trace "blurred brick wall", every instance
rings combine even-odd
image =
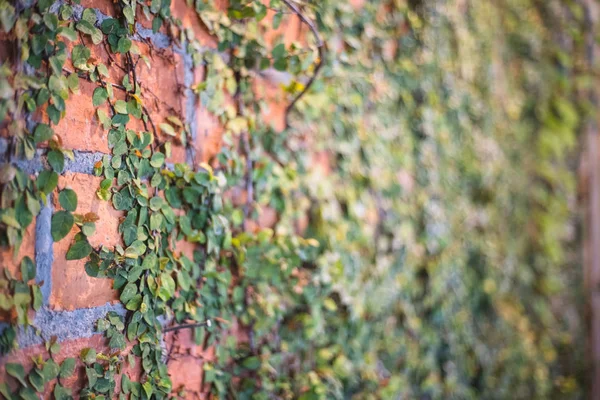
[[[15,276],[20,276],[18,264],[25,255],[34,259],[37,265],[37,280],[43,292],[43,307],[36,314],[34,324],[40,330],[42,337],[36,336],[31,330],[18,332],[19,348],[0,360],[0,381],[11,382],[12,378],[6,375],[4,366],[8,362],[21,362],[28,368],[32,365],[31,356],[42,353],[44,359],[49,358],[42,342],[56,336],[61,343],[61,352],[54,358],[59,362],[68,357],[78,357],[82,348],[93,347],[98,351],[107,350],[104,336],[95,332],[95,322],[109,311],[124,312],[110,280],[88,277],[84,269],[85,260],[67,261],[65,255],[74,233],[54,244],[50,234],[51,214],[59,208],[56,191],[29,228],[18,255],[13,257],[11,249],[0,249],[0,259],[3,268],[8,268]],[[187,152],[180,143],[174,142],[171,163],[189,163],[210,162],[219,150],[224,129],[219,120],[201,105],[191,86],[203,80],[204,67],[194,68],[185,46],[174,43],[163,27],[156,35],[151,32],[151,21],[145,21],[141,10],[138,14],[137,34],[132,37],[142,53],[151,59],[150,69],[142,60],[137,65],[137,75],[142,87],[142,99],[156,126],[170,115],[177,115],[191,127],[194,152]],[[111,203],[98,199],[95,193],[101,179],[92,175],[93,164],[109,153],[107,134],[96,117],[96,108],[92,104],[92,94],[97,85],[80,78],[79,93],[70,95],[65,116],[54,130],[63,142],[63,148],[74,150],[75,160],[68,160],[58,185],[59,189],[68,187],[78,192],[78,213],[93,212],[99,216],[96,233],[89,238],[93,247],[118,245],[120,238],[117,229],[121,213],[113,209]],[[180,331],[167,336],[166,343],[174,348],[173,357],[169,365],[174,390],[185,386],[190,399],[209,389],[202,386],[202,361],[212,357],[213,351],[204,352],[192,342],[191,332]],[[278,83],[261,78],[255,85],[257,92],[269,105],[265,120],[280,131],[285,125],[285,102]],[[172,15],[181,20],[183,28],[191,28],[197,40],[209,51],[216,51],[217,41],[208,32],[193,9],[188,7],[185,0],[172,0]],[[300,39],[306,31],[295,16],[289,16],[289,21],[275,31],[265,31],[265,42],[270,43],[282,36],[287,44]],[[103,46],[94,46],[87,37],[85,42],[91,50],[91,56],[109,67],[111,83],[121,84],[124,71],[112,65]],[[115,16],[115,9],[112,0],[82,0],[82,8],[93,8],[103,15]],[[41,148],[33,160],[19,162],[19,166],[33,176],[41,171],[45,162]],[[0,39],[0,55],[4,61],[11,53],[9,38],[3,35]],[[81,373],[62,384],[77,389],[85,377]],[[0,128],[0,154],[6,147],[6,120]],[[144,129],[142,123],[134,119],[127,127],[140,131]],[[111,54],[115,64],[124,65],[120,55]],[[190,254],[191,245],[185,243],[180,250]],[[0,329],[6,325],[7,316],[0,316]],[[34,118],[46,122],[48,117],[40,113]],[[75,71],[69,58],[64,68]],[[126,371],[134,380],[139,371]],[[123,93],[115,89],[116,99],[122,98]],[[54,383],[45,387],[50,394]],[[274,16],[271,10],[264,23]]]

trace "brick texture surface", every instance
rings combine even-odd
[[[90,278],[84,270],[85,260],[66,261],[65,255],[75,235],[80,230],[75,226],[67,237],[54,244],[54,261],[52,267],[52,292],[50,298],[50,305],[52,309],[67,310],[98,306],[118,299],[117,293],[112,289],[112,282],[107,279]],[[90,243],[95,249],[102,245],[110,247],[119,243],[118,224],[122,213],[113,209],[111,203],[98,199],[95,193],[102,179],[84,174],[67,173],[59,178],[58,189],[69,188],[75,191],[78,196],[77,213],[84,214],[91,212],[97,214],[99,219],[96,223],[96,233],[89,238]],[[54,208],[61,209],[57,201]]]

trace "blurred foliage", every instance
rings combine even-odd
[[[343,2],[315,2],[313,10],[328,49],[325,71],[311,92],[300,101],[287,140],[292,153],[297,182],[292,195],[263,199],[270,207],[283,207],[291,220],[306,211],[311,216],[306,236],[320,240],[320,251],[301,298],[289,299],[295,284],[264,288],[263,298],[286,308],[271,313],[278,340],[264,339],[262,378],[264,392],[303,398],[407,398],[434,399],[581,398],[584,389],[585,347],[581,317],[581,266],[575,249],[576,241],[574,153],[577,149],[577,134],[590,107],[583,96],[590,83],[584,53],[584,10],[577,2],[504,1],[496,2],[460,1],[409,2],[370,1],[355,8]],[[283,159],[287,151],[274,145],[269,132],[263,143]]]

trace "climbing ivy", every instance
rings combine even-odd
[[[57,242],[76,230],[65,257],[69,260],[85,259],[85,271],[94,278],[111,280],[126,314],[109,313],[97,322],[97,331],[105,333],[107,354],[84,348],[80,356],[86,384],[73,394],[59,380],[74,373],[74,358],[56,364],[57,341],[48,342],[49,359],[36,356],[31,372],[19,364],[6,364],[7,371],[19,385],[0,387],[5,398],[36,398],[55,377],[54,398],[165,398],[187,395],[168,378],[167,333],[193,329],[196,344],[215,348],[215,360],[204,361],[204,381],[215,398],[578,398],[582,389],[580,331],[550,301],[576,306],[578,279],[568,234],[573,225],[573,172],[569,162],[588,104],[582,96],[588,74],[583,38],[585,9],[577,2],[503,0],[494,4],[453,1],[373,1],[354,7],[344,2],[230,1],[225,10],[208,1],[187,2],[219,44],[209,51],[170,14],[170,1],[116,1],[117,15],[106,18],[74,1],[0,2],[0,25],[15,47],[14,57],[0,66],[0,114],[9,131],[7,151],[1,170],[0,244],[18,250],[26,229],[53,192],[61,209],[51,217],[51,239]],[[137,71],[139,61],[151,64],[132,40],[142,19],[150,20],[154,32],[164,29],[191,56],[195,68],[205,68],[204,80],[189,87],[225,127],[223,149],[211,163],[198,163],[189,128],[176,113],[156,122],[144,104],[144,87]],[[94,165],[94,174],[102,178],[96,196],[124,214],[119,222],[120,246],[93,248],[87,238],[95,233],[96,214],[77,214],[77,194],[69,189],[54,192],[67,158],[74,158],[52,129],[65,115],[65,100],[78,89],[80,79],[96,84],[91,100],[111,151]],[[42,305],[33,261],[23,258],[19,280],[5,268],[0,285],[0,308],[15,315],[0,341],[2,354],[14,347],[18,326],[31,325],[31,312]],[[263,118],[269,107],[261,92],[260,81],[274,76],[283,81],[280,95],[286,100],[285,131],[278,132]],[[266,33],[296,19],[302,25],[302,41],[266,40]],[[96,45],[121,62],[122,82],[112,82],[109,67],[91,56]],[[18,167],[20,158],[33,159],[40,153],[47,166],[33,177]],[[173,142],[185,145],[193,165],[169,164]],[[277,212],[276,222],[269,229],[256,224],[267,208]],[[178,249],[183,241],[196,246],[191,258]],[[131,381],[124,369],[140,365],[139,379]],[[32,113],[44,108],[48,121],[35,123]],[[64,67],[69,56],[75,70]]]

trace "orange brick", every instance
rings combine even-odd
[[[80,4],[85,8],[93,8],[98,10],[105,15],[113,17],[116,15],[116,11],[115,4],[112,0],[82,0]]]
[[[282,3],[282,8],[286,13],[277,29],[273,29],[273,18],[276,13],[274,10],[269,9],[266,16],[261,22],[263,29],[263,39],[268,47],[272,46],[274,44],[281,38],[287,47],[292,43],[296,41],[300,41],[305,35],[307,29],[297,16],[293,14],[289,14],[291,10],[287,9]]]
[[[26,228],[21,245],[17,254],[14,254],[13,248],[8,248],[0,247],[0,263],[3,269],[7,268],[12,275],[18,279],[21,279],[20,267],[20,263],[23,258],[27,256],[35,261],[35,237],[36,235],[35,230],[36,220],[34,218],[30,225]],[[3,279],[4,275],[2,275],[1,279]]]
[[[118,297],[117,292],[112,289],[112,280],[89,277],[84,268],[86,260],[79,260],[67,261],[65,255],[79,229],[75,227],[64,239],[54,244],[54,261],[52,271],[52,292],[50,298],[50,306],[54,309],[72,310],[78,308],[87,308],[101,305],[111,301],[117,301]],[[90,243],[95,249],[101,245],[111,247],[119,243],[120,237],[118,230],[119,218],[123,216],[121,212],[114,210],[111,203],[98,199],[95,192],[103,178],[80,174],[67,173],[60,177],[58,187],[62,189],[68,187],[74,190],[78,196],[78,204],[76,213],[81,214],[92,212],[100,217],[96,224],[96,233],[89,238]]]
[[[207,394],[210,388],[209,384],[203,384],[203,363],[209,361],[214,361],[215,353],[213,347],[203,350],[201,345],[196,345],[193,339],[193,330],[187,329],[167,334],[165,340],[171,356],[168,363],[168,372],[172,381],[173,392],[177,392],[183,389],[185,390],[186,398],[207,398]]]
[[[173,0],[171,3],[171,13],[174,18],[181,20],[183,28],[186,29],[191,28],[194,34],[194,37],[201,45],[213,48],[217,48],[217,39],[209,33],[207,28],[202,22],[193,6],[188,6],[186,0]]]
[[[80,94],[72,94],[66,102],[66,112],[64,118],[62,118],[58,125],[53,126],[54,131],[61,139],[64,148],[69,149],[96,151],[105,153],[109,153],[107,137],[107,132],[101,125],[96,116],[96,108],[92,103],[92,95],[98,84],[80,80],[79,84]],[[108,105],[101,106],[108,115],[110,113]]]
[[[282,131],[286,128],[285,113],[288,102],[287,95],[283,91],[279,85],[273,83],[268,80],[257,76],[253,82],[253,90],[258,101],[262,101],[266,104],[262,111],[263,122],[270,126],[277,131]]]
[[[196,153],[196,163],[209,162],[219,153],[223,144],[222,141],[222,137],[224,130],[223,125],[219,122],[218,118],[211,113],[200,104],[197,113],[197,120],[195,145]]]

